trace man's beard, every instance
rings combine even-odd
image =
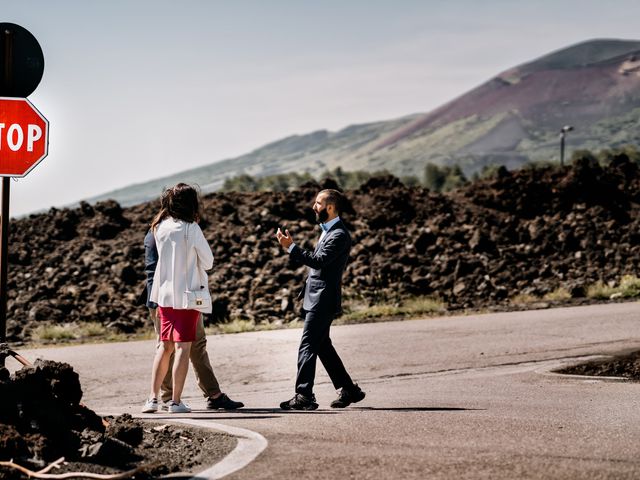
[[[324,223],[327,221],[328,217],[328,213],[326,208],[318,212],[316,212],[316,219],[317,223]]]

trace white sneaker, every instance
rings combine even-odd
[[[176,403],[173,401],[169,402],[168,411],[170,413],[189,413],[191,412],[191,408],[186,404],[181,401],[180,403]]]
[[[153,413],[158,411],[158,402],[156,398],[150,398],[152,399],[147,399],[147,400],[141,410],[142,413]]]

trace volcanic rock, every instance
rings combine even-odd
[[[587,286],[597,281],[616,282],[625,274],[637,275],[640,264],[640,173],[637,165],[621,154],[605,167],[585,158],[566,168],[529,168],[516,171],[499,170],[495,176],[474,182],[450,194],[438,194],[422,188],[406,187],[395,176],[374,177],[355,190],[346,192],[349,202],[343,218],[352,235],[353,246],[343,282],[345,305],[352,298],[371,303],[382,301],[396,302],[409,295],[437,296],[451,308],[480,308],[508,303],[509,299],[521,293],[542,296],[563,286],[573,298],[583,298]],[[12,342],[24,340],[37,325],[88,321],[98,322],[125,333],[150,325],[146,308],[135,303],[144,285],[144,237],[157,210],[157,201],[124,209],[111,200],[93,206],[83,203],[76,209],[58,209],[12,221],[10,229],[7,339]],[[207,323],[224,322],[237,316],[258,321],[287,322],[295,319],[300,307],[294,297],[303,285],[307,267],[292,262],[274,238],[277,228],[288,228],[298,246],[312,251],[320,234],[311,205],[318,191],[332,182],[310,182],[295,190],[284,192],[216,193],[203,196],[203,231],[214,252],[215,264],[209,276],[215,311],[205,319]]]

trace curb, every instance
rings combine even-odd
[[[199,427],[218,430],[229,434],[237,438],[238,442],[235,448],[225,457],[219,462],[211,467],[192,476],[189,480],[212,480],[222,478],[245,467],[261,454],[260,453],[268,446],[268,441],[259,433],[246,429],[202,420],[180,419],[175,419],[175,422]]]
[[[209,420],[201,420],[177,417],[179,418],[171,418],[167,423],[188,425],[213,430],[217,430],[228,434],[236,438],[238,442],[235,448],[226,456],[216,464],[208,468],[189,477],[185,475],[178,477],[190,480],[214,480],[222,478],[245,467],[258,457],[267,447],[268,441],[259,433],[246,429],[213,422]],[[154,420],[153,414],[135,414],[134,418],[145,420]],[[120,415],[115,413],[101,413],[101,415]]]

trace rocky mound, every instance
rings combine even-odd
[[[173,472],[190,470],[197,467],[214,463],[232,450],[236,440],[224,434],[169,425],[144,424],[127,414],[116,417],[101,417],[80,402],[83,394],[78,376],[69,364],[37,359],[33,366],[26,366],[9,376],[8,370],[0,367],[0,462],[9,461],[33,471],[38,471],[54,463],[64,472],[118,473],[139,470],[134,477],[138,479],[156,478]],[[0,479],[28,478],[13,467],[2,464],[0,468]],[[64,465],[56,462],[62,457],[65,461]]]
[[[78,376],[68,364],[39,360],[34,365],[20,369],[9,379],[6,370],[0,369],[4,376],[0,383],[0,449],[3,459],[12,459],[23,465],[34,465],[40,468],[62,456],[70,460],[82,459],[99,463],[111,463],[115,461],[124,466],[138,459],[133,450],[142,440],[142,428],[141,424],[125,425],[127,418],[114,421],[109,426],[95,413],[80,403],[82,392]]]
[[[605,168],[585,160],[564,168],[501,170],[495,178],[476,182],[451,194],[437,194],[421,188],[408,188],[391,176],[372,179],[354,191],[346,192],[352,204],[344,217],[355,240],[344,280],[344,297],[373,303],[416,295],[436,295],[452,308],[474,308],[499,304],[518,294],[544,295],[562,286],[579,298],[588,283],[615,281],[625,274],[637,274],[640,261],[640,228],[638,210],[640,199],[640,175],[637,165],[622,155]],[[128,332],[146,324],[146,310],[135,303],[143,284],[143,238],[158,207],[157,201],[125,209],[111,201],[34,215],[11,223],[8,318],[8,341],[26,339],[34,325],[44,322],[98,321],[120,331]],[[292,192],[218,193],[203,197],[205,219],[201,224],[217,258],[209,281],[215,299],[212,323],[238,316],[263,321],[289,321],[296,317],[295,295],[303,282],[306,268],[291,263],[274,238],[277,227],[288,227],[296,242],[310,250],[320,233],[313,223],[312,201],[319,188],[331,186],[330,181],[320,185],[311,182]]]

